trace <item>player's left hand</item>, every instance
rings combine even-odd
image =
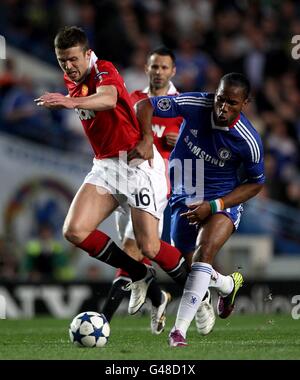
[[[44,107],[52,109],[61,108],[73,109],[74,107],[74,102],[72,98],[59,93],[46,93],[34,100],[38,106],[44,106]]]
[[[190,210],[179,215],[187,217],[188,220],[190,224],[198,224],[202,222],[204,220],[210,215],[211,215],[211,208],[209,202],[205,201],[199,201],[201,202],[196,202],[191,204],[187,206]]]
[[[151,167],[153,165],[152,161],[154,156],[153,147],[153,139],[145,137],[132,149],[132,150],[128,152],[127,159],[129,164],[132,160],[148,160]]]

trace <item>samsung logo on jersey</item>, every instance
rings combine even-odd
[[[79,109],[75,108],[75,111],[78,115],[81,121],[82,120],[87,120],[91,119],[95,117],[95,112],[91,110]]]
[[[225,163],[224,161],[214,157],[208,154],[198,146],[194,144],[190,141],[188,136],[186,136],[184,140],[187,146],[191,152],[192,153],[199,158],[203,159],[203,160],[208,162],[212,164],[220,167],[224,167]]]

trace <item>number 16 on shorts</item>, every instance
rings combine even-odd
[[[133,194],[135,198],[135,203],[137,208],[138,207],[149,206],[151,201],[149,193],[149,189],[145,188],[143,188],[137,193]]]

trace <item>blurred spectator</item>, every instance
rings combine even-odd
[[[213,6],[212,2],[207,0],[200,1],[196,0],[171,0],[171,11],[173,16],[176,21],[177,30],[179,34],[183,34],[185,35],[189,34],[196,28],[196,24],[201,23],[205,30],[209,29],[212,26]]]
[[[42,224],[39,228],[38,235],[27,242],[25,246],[25,252],[24,265],[25,277],[29,280],[34,281],[71,280],[74,276],[73,269],[70,267],[67,254],[61,242],[54,238],[53,230],[49,224]]]
[[[59,18],[59,22],[61,28],[62,27],[66,25],[79,25],[80,21],[80,6],[78,1],[76,0],[66,0],[62,1],[59,1],[57,5],[57,14]]]
[[[222,35],[218,40],[213,56],[216,63],[222,69],[223,73],[236,72],[243,72],[243,61],[241,56],[236,53],[235,49],[234,40],[230,37]]]
[[[11,281],[16,281],[20,274],[20,262],[18,253],[17,248],[13,242],[4,237],[0,237],[0,280]]]
[[[282,180],[290,180],[291,167],[297,165],[298,161],[298,156],[297,147],[295,141],[289,136],[288,127],[286,123],[281,118],[277,117],[273,122],[270,132],[268,134],[265,144],[269,152],[273,155],[277,162],[277,176]]]
[[[4,62],[4,69],[2,73],[0,75],[0,103],[6,94],[13,86],[17,84],[18,81],[16,75],[15,67],[15,63],[13,59],[11,58],[7,58]]]
[[[194,36],[187,36],[185,37],[181,37],[179,41],[179,45],[178,49],[175,53],[176,57],[176,65],[177,69],[176,74],[174,81],[175,86],[183,92],[194,91],[198,91],[202,90],[206,83],[206,77],[208,68],[212,63],[210,58],[204,53],[199,51],[195,42]]]
[[[144,88],[147,86],[148,82],[147,78],[145,74],[145,64],[147,56],[147,52],[143,50],[139,49],[134,52],[131,59],[132,59],[130,67],[127,68],[122,71],[122,75],[124,79],[127,89],[129,93],[133,91],[137,88]]]
[[[295,179],[294,179],[290,182],[288,184],[286,189],[287,197],[286,203],[291,206],[297,209],[300,209],[300,177]]]
[[[55,123],[53,119],[55,112],[46,112],[40,109],[34,104],[33,100],[35,96],[33,83],[30,77],[24,77],[18,80],[18,84],[12,87],[6,94],[2,102],[2,115],[4,123],[2,127],[8,134],[13,134],[55,147],[64,148],[65,144],[64,135],[65,131],[62,125]]]
[[[250,45],[249,49],[244,58],[244,70],[246,74],[250,81],[252,88],[255,92],[260,89],[263,84],[264,80],[265,68],[266,59],[265,54],[266,44],[265,37],[261,30],[257,28],[252,24],[248,24],[249,26],[247,33]]]

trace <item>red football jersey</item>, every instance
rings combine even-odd
[[[152,119],[152,129],[154,137],[154,143],[159,151],[163,158],[168,160],[173,147],[166,144],[165,137],[166,134],[172,132],[178,133],[181,124],[183,119],[182,117],[168,118],[162,118],[154,116]],[[148,97],[146,90],[142,91],[135,91],[130,94],[131,99],[134,105],[140,100],[144,99]],[[169,95],[178,95],[178,93],[173,93]]]
[[[99,60],[95,55],[91,57],[90,71],[86,78],[81,83],[76,83],[70,80],[66,74],[64,76],[65,83],[71,97],[78,97],[91,95],[96,93],[96,87],[104,85],[114,85],[118,93],[118,99],[116,108],[104,111],[96,111],[80,109],[76,109],[90,143],[97,159],[112,157],[118,157],[120,151],[128,151],[132,149],[141,138],[140,128],[128,93],[125,87],[124,81],[113,64],[107,61]]]
[[[163,157],[166,165],[166,176],[168,184],[168,196],[170,195],[171,187],[168,172],[168,163],[170,154],[173,149],[173,147],[166,144],[165,137],[166,134],[172,132],[178,133],[181,124],[183,120],[183,117],[167,118],[162,118],[154,116],[152,118],[152,129],[154,137],[154,143],[162,157]],[[142,91],[138,90],[131,93],[130,96],[134,106],[139,100],[148,98],[148,87]],[[179,95],[172,82],[167,95]]]

